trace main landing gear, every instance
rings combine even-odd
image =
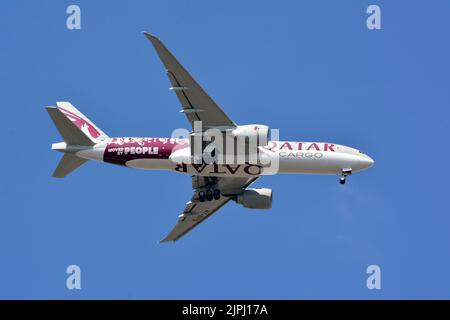
[[[220,191],[217,189],[211,190],[213,189],[210,189],[206,191],[200,191],[198,195],[199,201],[202,202],[206,201],[219,200],[221,196]]]
[[[352,174],[352,169],[342,169],[342,173],[340,174],[339,179],[340,184],[345,184],[346,180],[346,178],[347,176]]]

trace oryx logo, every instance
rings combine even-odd
[[[72,112],[62,108],[58,108],[61,112],[77,126],[82,132],[91,137],[95,139],[99,137],[100,136],[100,132],[90,123],[85,119]]]

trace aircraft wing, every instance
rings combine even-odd
[[[228,128],[233,128],[237,126],[208,95],[184,68],[158,38],[144,31],[144,35],[151,41],[166,69],[170,81],[172,85],[171,89],[175,92],[181,104],[182,111],[186,116],[193,126],[193,121],[202,121],[202,125],[204,129],[221,127]]]
[[[176,241],[212,215],[216,212],[237,194],[254,182],[259,177],[246,178],[208,177],[192,176],[192,182],[194,194],[189,202],[188,201],[183,212],[179,217],[176,225],[172,230],[161,242],[165,242]],[[198,199],[198,191],[207,188],[215,188],[215,187],[219,188],[226,195],[221,195],[221,199],[201,202]]]

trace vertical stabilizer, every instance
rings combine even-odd
[[[104,140],[108,138],[108,136],[90,120],[69,102],[57,102],[57,109],[61,111],[64,115],[66,117],[74,123],[77,128],[78,128],[87,136],[93,141],[97,143]]]
[[[58,108],[52,107],[47,107],[47,111],[53,121],[61,136],[67,145],[74,145],[91,146],[95,144],[94,140],[84,132],[70,119]]]

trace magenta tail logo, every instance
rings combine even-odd
[[[72,112],[62,108],[58,108],[64,113],[64,115],[68,118],[83,132],[93,138],[97,138],[101,135],[99,131],[89,122],[85,119],[79,116]]]

